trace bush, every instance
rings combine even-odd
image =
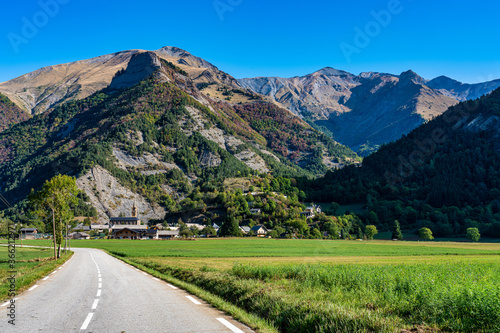
[[[419,230],[419,237],[424,240],[433,240],[434,238],[432,232],[429,228],[424,227],[420,229]]]
[[[467,228],[467,232],[466,237],[471,240],[475,242],[478,242],[480,238],[480,234],[478,228],[471,227],[473,228]]]

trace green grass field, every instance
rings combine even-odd
[[[28,288],[39,279],[66,261],[71,255],[69,252],[68,255],[62,255],[61,258],[56,261],[52,260],[53,256],[53,250],[51,249],[29,248],[16,246],[16,251],[15,266],[14,268],[16,280],[15,279],[17,294]],[[6,279],[10,277],[9,256],[8,249],[5,245],[0,248],[0,281],[3,281],[0,285],[0,300],[6,299],[9,292],[9,285]]]
[[[440,331],[463,332],[500,332],[500,243],[412,242],[368,241],[282,240],[252,238],[248,239],[209,239],[193,241],[148,241],[102,240],[72,241],[72,246],[102,248],[171,282],[184,281],[266,320],[280,332],[436,332]],[[44,244],[44,241],[33,241],[32,244]]]

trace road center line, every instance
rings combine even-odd
[[[30,291],[31,291],[38,287],[38,285],[36,285],[32,286],[32,287],[27,290]]]
[[[101,295],[101,293],[102,289],[98,289],[96,297],[100,297]]]
[[[97,305],[99,301],[99,299],[95,299],[91,309],[94,310],[97,308]]]
[[[244,333],[244,332],[235,326],[225,319],[223,318],[216,318],[216,319],[233,332],[236,333]]]
[[[101,289],[102,287],[102,283],[99,283],[98,285],[98,289]]]
[[[178,289],[178,288],[172,285],[167,283],[167,287],[168,286],[173,289]]]
[[[87,328],[92,318],[94,313],[89,313],[86,318],[84,322],[81,327],[81,331],[82,330],[88,329]]]
[[[187,298],[195,304],[199,305],[202,304],[201,302],[197,301],[194,297],[190,296],[186,296]]]

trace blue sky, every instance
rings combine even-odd
[[[398,74],[410,68],[429,80],[443,74],[470,83],[500,78],[500,27],[498,23],[499,1],[372,0],[346,1],[330,0],[326,1],[196,0],[168,1],[144,0],[140,1],[66,0],[23,0],[18,2],[10,1],[3,4],[0,16],[0,83],[44,66],[80,60],[128,49],[143,49],[154,50],[166,45],[177,46],[205,59],[237,78],[260,76],[281,76],[288,77],[307,74],[328,66],[358,74],[366,70]],[[377,21],[373,13],[381,14]]]

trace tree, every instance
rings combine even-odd
[[[334,214],[336,214],[336,211],[339,209],[340,205],[336,202],[332,202],[330,205],[330,211]]]
[[[293,219],[288,221],[287,220],[286,224],[291,227],[300,234],[304,234],[305,232],[309,230],[309,227],[306,220],[300,219]]]
[[[229,216],[223,223],[220,229],[220,234],[223,236],[234,236],[241,237],[243,236],[242,232],[239,227],[239,223],[238,222],[234,216]]]
[[[357,229],[357,239],[363,239],[363,233],[361,227],[358,226]]]
[[[466,237],[474,242],[478,242],[480,238],[480,234],[478,228],[472,227],[471,228],[467,228],[466,233],[467,231]]]
[[[433,240],[434,238],[432,232],[429,228],[423,227],[420,229],[419,230],[419,237],[424,240]]]
[[[36,192],[32,191],[28,198],[34,210],[34,214],[40,218],[45,220],[48,225],[52,224],[52,228],[54,240],[54,260],[60,257],[62,238],[63,240],[63,226],[66,226],[74,217],[73,211],[70,209],[70,205],[75,205],[79,202],[77,196],[79,191],[76,185],[76,178],[65,175],[56,175],[51,180],[47,180],[43,185],[40,191]],[[56,245],[58,249],[56,251]]]
[[[215,228],[210,225],[204,227],[201,232],[202,234],[207,236],[208,237],[212,236],[216,236],[217,232],[216,232]]]
[[[180,224],[179,222],[179,235],[183,237],[184,238],[190,237],[193,235],[192,231],[185,223],[181,222]]]
[[[403,239],[403,235],[400,229],[400,225],[398,220],[395,220],[394,222],[392,235],[391,238],[392,239],[402,240]]]
[[[319,239],[323,238],[323,235],[318,228],[313,228],[315,229],[312,229],[311,233],[311,237],[315,239]]]
[[[376,226],[372,225],[367,225],[365,228],[365,233],[366,237],[370,240],[373,239],[374,236],[378,234],[378,230],[377,230]]]

